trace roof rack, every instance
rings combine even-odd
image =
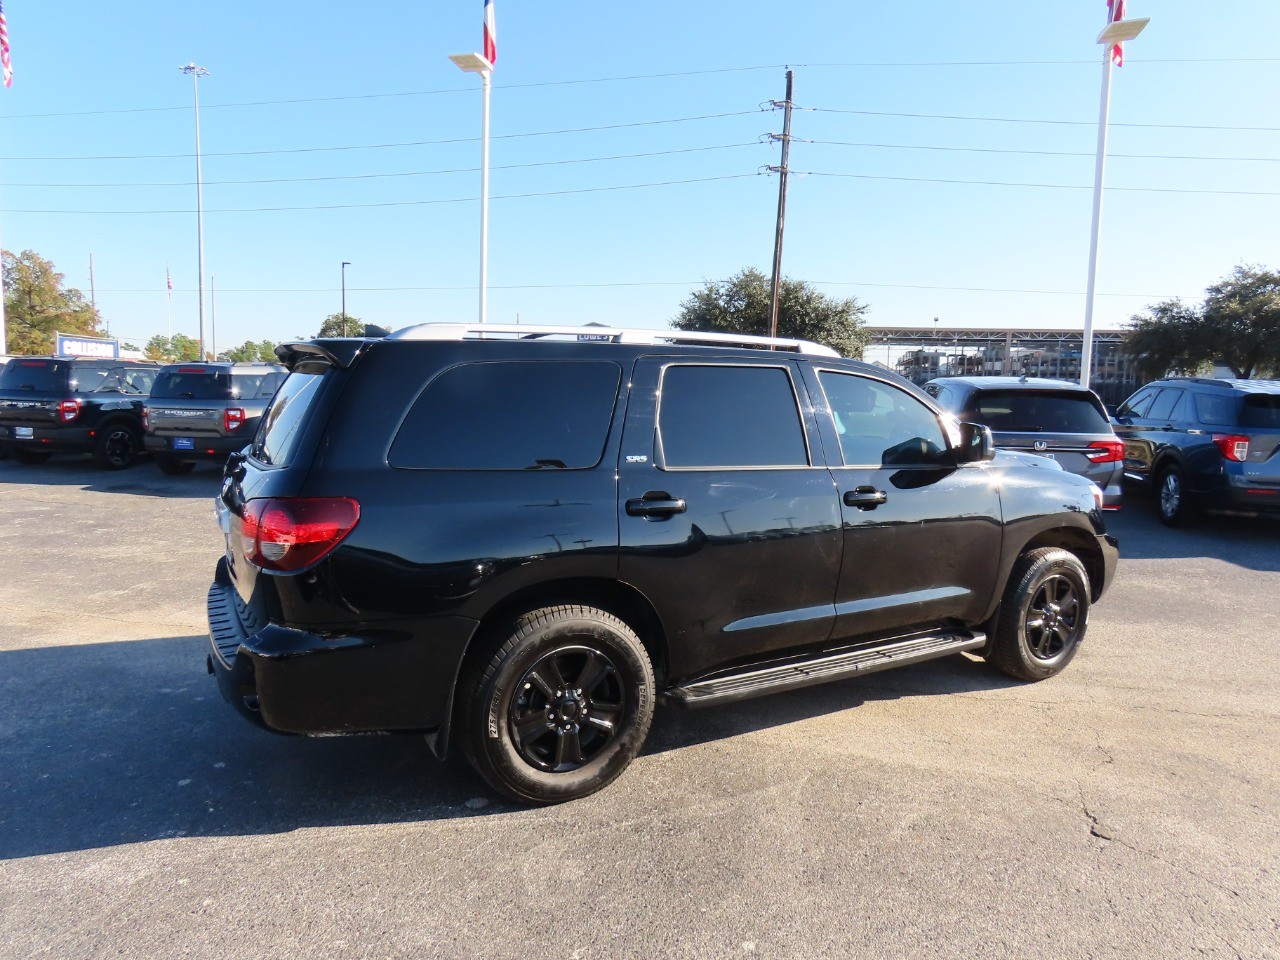
[[[789,351],[803,354],[838,357],[840,353],[829,347],[806,340],[696,331],[631,329],[602,326],[579,326],[424,323],[398,330],[388,336],[388,340],[421,340],[454,341],[469,339],[535,340],[556,337],[570,338],[579,342],[605,342],[640,345],[656,345],[660,343],[713,345]]]

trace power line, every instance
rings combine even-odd
[[[958,115],[941,115],[814,107],[797,107],[807,112],[924,119],[1058,125],[1096,127],[1096,121],[972,116]],[[1110,126],[1157,129],[1180,129],[1259,132],[1280,132],[1280,127],[1259,127],[1210,125],[1143,123],[1120,123],[1112,122]]]
[[[818,140],[811,139],[800,142],[816,145],[830,145],[871,148],[981,153],[1038,156],[1095,157],[1095,153],[1082,151],[1020,150],[1012,149],[899,144]],[[1157,159],[1203,161],[1258,162],[1280,162],[1280,157],[1246,157],[1116,153],[1108,152],[1108,158]]]
[[[250,213],[420,206],[476,202],[479,197],[463,197],[406,201],[266,207],[206,209],[205,213]],[[489,199],[519,199],[607,192],[655,187],[694,184],[749,178],[763,176],[761,172],[632,184],[503,195],[494,196]],[[178,214],[187,215],[195,211],[184,209],[136,210],[6,209],[0,212],[12,214],[137,215],[161,215]]]
[[[246,185],[387,179],[476,172],[479,167],[468,167],[391,173],[339,175],[308,177],[226,180],[203,180],[204,185]],[[556,166],[694,153],[762,145],[759,140],[739,143],[687,148],[629,154],[500,165],[490,169],[519,169]],[[194,181],[168,181],[164,182],[102,183],[6,183],[5,187],[44,188],[135,188],[158,187],[188,187],[194,185]]]
[[[477,142],[478,137],[465,137],[434,140],[373,144],[220,152],[202,152],[202,157],[256,156],[362,150]],[[752,110],[575,128],[496,135],[490,139],[515,139],[653,126],[752,115],[762,112],[759,108]],[[3,161],[79,161],[189,159],[195,154],[183,154],[37,157],[0,157]]]
[[[907,177],[812,171],[792,171],[798,176],[810,176],[909,182],[1055,189],[1090,190],[1093,186],[1087,185],[1023,182]],[[1128,187],[1106,186],[1106,191],[1187,194],[1233,195],[1244,196],[1280,196],[1280,191],[1201,190],[1195,189],[1148,187]]]

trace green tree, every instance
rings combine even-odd
[[[346,336],[363,336],[364,325],[360,318],[347,314],[345,318],[346,323],[344,333],[344,315],[340,313],[333,313],[326,317],[316,338],[334,338]]]
[[[231,348],[223,351],[219,356],[219,360],[234,362],[266,362],[277,363],[278,359],[274,351],[276,344],[268,339],[260,342],[247,341],[239,347]]]
[[[181,333],[170,338],[160,335],[153,336],[144,347],[144,354],[147,358],[156,362],[165,363],[195,361],[199,359],[199,345],[196,340]]]
[[[784,278],[780,285],[778,324],[778,336],[809,340],[832,347],[845,357],[859,358],[870,338],[862,326],[868,307],[853,298],[835,299],[820,292],[807,282]],[[702,290],[694,292],[680,306],[680,312],[671,325],[681,330],[767,335],[769,331],[770,280],[758,270],[748,268],[725,281],[708,282]]]
[[[6,352],[15,355],[52,354],[54,347],[54,334],[58,332],[88,336],[101,336],[101,318],[97,310],[87,302],[80,290],[63,286],[64,275],[56,270],[53,264],[30,249],[16,255],[5,249],[1,255],[5,296],[4,303],[7,325]]]
[[[1188,374],[1202,372],[1217,360],[1229,368],[1236,378],[1248,379],[1260,374],[1280,373],[1280,273],[1255,266],[1239,265],[1226,277],[1206,290],[1204,304],[1186,304],[1178,300],[1165,301],[1147,308],[1147,314],[1132,317],[1126,348],[1143,376],[1154,379],[1170,372]]]

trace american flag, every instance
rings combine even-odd
[[[2,0],[0,0],[0,63],[3,69],[3,81],[6,88],[11,87],[13,73],[10,55],[10,48],[6,22],[3,11]]]
[[[173,287],[171,279],[168,268],[166,268],[166,281],[167,289],[170,295],[172,293]]]
[[[484,0],[483,54],[490,64],[496,63],[496,30],[493,4],[493,0]],[[1123,0],[1119,1],[1123,4]]]
[[[1125,19],[1125,0],[1107,0],[1109,9],[1109,22],[1116,22]],[[1111,51],[1111,56],[1113,64],[1118,67],[1123,66],[1123,43],[1115,43]]]

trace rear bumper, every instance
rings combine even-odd
[[[251,441],[251,435],[239,436],[233,438],[215,437],[191,437],[193,443],[191,449],[178,449],[173,446],[176,437],[147,434],[144,439],[145,449],[152,454],[159,454],[182,460],[198,460],[225,461],[229,455],[242,449]]]
[[[459,617],[433,617],[415,621],[388,623],[350,633],[315,633],[274,624],[257,625],[231,584],[225,558],[220,560],[207,600],[211,650],[207,661],[224,698],[248,719],[276,732],[314,735],[390,731],[432,730],[447,725],[458,669],[477,622]]]
[[[25,449],[51,451],[77,451],[82,452],[92,450],[96,432],[87,427],[56,427],[9,423],[0,425],[0,441],[11,446]],[[15,430],[30,427],[33,435],[29,438],[15,436]]]

